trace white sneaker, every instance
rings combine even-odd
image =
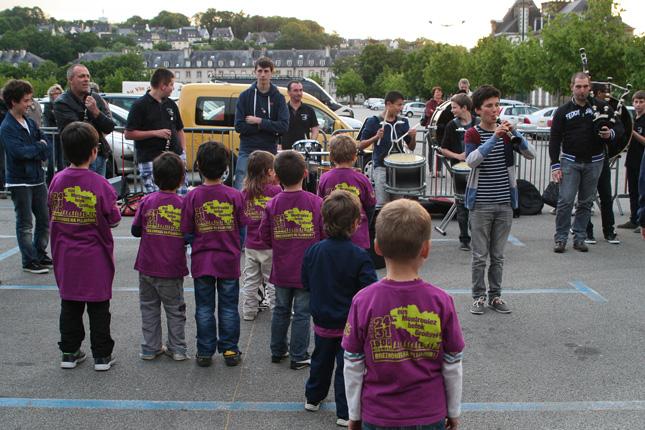
[[[345,427],[349,427],[348,426],[349,421],[341,418],[337,418],[336,423],[337,426]]]
[[[313,412],[318,411],[320,408],[320,403],[315,403],[307,401],[306,401],[304,406],[305,410]]]

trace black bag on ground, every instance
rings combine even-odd
[[[554,182],[550,182],[548,186],[545,189],[542,195],[542,201],[546,204],[555,208],[557,207],[557,203],[559,195],[559,183]]]
[[[536,215],[541,213],[544,203],[538,189],[531,183],[525,180],[519,179],[518,178],[517,183],[519,199],[519,210],[521,215]]]

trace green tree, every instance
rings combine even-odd
[[[506,87],[512,89],[513,93],[528,94],[538,86],[539,72],[545,53],[537,39],[530,38],[529,40],[514,46],[511,50],[506,53],[506,60],[503,67],[502,74],[502,78]]]
[[[66,35],[64,36],[69,40],[71,48],[75,54],[88,52],[92,51],[96,47],[101,45],[100,38],[94,33],[89,32],[87,33],[82,33]]]
[[[466,67],[466,61],[468,54],[467,49],[461,46],[456,46],[444,44],[436,44],[431,52],[423,71],[423,81],[426,87],[430,90],[435,86],[441,86],[445,95],[456,92],[458,80],[465,75]]]
[[[194,15],[194,19],[197,25],[204,27],[209,33],[209,37],[208,42],[210,43],[212,39],[212,33],[214,28],[217,27],[221,20],[219,13],[216,9],[212,8],[208,8],[205,12],[201,12]]]
[[[161,41],[153,45],[153,50],[164,51],[168,51],[172,50],[172,45],[169,43],[165,41]]]
[[[405,58],[405,52],[399,49],[389,51],[385,45],[378,43],[374,43],[365,47],[358,58],[357,69],[366,85],[366,91],[368,96],[381,93],[380,89],[375,84],[377,77],[383,73],[387,68],[393,72],[400,72]]]
[[[336,80],[336,89],[339,96],[350,96],[350,104],[354,104],[354,99],[357,94],[365,93],[365,84],[363,80],[359,74],[354,70],[350,70],[345,73],[339,76]]]
[[[39,32],[34,26],[30,26],[17,31],[4,34],[0,41],[0,49],[24,49],[42,58],[51,60],[61,65],[69,62],[76,58],[76,54],[71,44],[67,37],[57,35],[53,36],[47,32]]]
[[[323,47],[325,39],[324,33],[315,31],[303,22],[290,22],[281,27],[280,36],[274,45],[275,49],[288,49],[292,48],[299,49],[319,49]]]
[[[352,56],[347,56],[337,57],[333,63],[332,68],[334,75],[339,76],[345,73],[350,70],[357,70],[358,66],[358,56],[354,55],[350,55]]]
[[[121,84],[122,80],[141,81],[149,80],[150,72],[144,65],[144,60],[142,56],[138,54],[125,54],[117,56],[110,56],[98,61],[88,62],[84,63],[90,72],[94,81],[98,83],[102,90],[108,92],[121,90]]]
[[[378,89],[379,93],[384,95],[388,92],[393,91],[397,91],[408,97],[410,96],[410,91],[408,87],[408,83],[403,73],[393,71],[388,68],[386,68],[382,74],[376,79],[374,87]]]
[[[402,70],[410,92],[410,96],[417,96],[423,99],[428,99],[432,96],[430,87],[426,85],[423,78],[425,70],[429,63],[431,57],[436,48],[435,42],[428,42],[421,45],[420,48],[409,52],[404,59]]]
[[[643,66],[645,63],[645,36],[632,38],[625,47],[625,61],[627,76],[627,82],[633,86],[634,91],[642,89],[645,89],[645,69]]]
[[[186,26],[190,26],[190,21],[188,17],[180,13],[175,13],[163,10],[155,17],[149,21],[150,26],[159,27],[164,27],[168,29],[175,29]]]
[[[469,78],[472,82],[479,85],[488,84],[497,87],[503,94],[512,89],[508,88],[505,84],[503,78],[503,71],[508,58],[507,53],[513,49],[513,45],[508,39],[501,37],[488,36],[479,40],[476,46],[471,51],[467,63],[467,67]]]
[[[323,81],[321,77],[318,73],[313,73],[308,77],[317,83],[321,86],[323,86]]]
[[[42,24],[46,24],[47,20],[43,11],[38,7],[33,7],[33,8],[17,6],[13,8],[0,11],[0,35],[9,31],[16,31],[29,26],[36,26]]]
[[[122,25],[124,27],[144,26],[149,23],[149,20],[143,19],[141,16],[135,15],[127,19]]]

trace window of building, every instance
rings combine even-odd
[[[197,71],[196,73],[196,77],[198,78],[202,78],[202,71]]]
[[[275,62],[275,66],[278,67],[282,66],[281,65],[281,60],[276,60]]]
[[[302,66],[303,64],[303,60],[301,59],[299,59],[297,63],[298,66]]]
[[[219,60],[218,63],[218,67],[222,67],[224,66],[224,62],[223,60]]]
[[[196,63],[196,67],[201,67],[202,63],[201,60],[197,60]]]
[[[191,67],[191,65],[190,60],[186,60],[185,63],[185,67]]]
[[[321,59],[320,62],[320,66],[323,67],[325,66],[325,59]]]
[[[191,71],[187,71],[185,72],[186,74],[186,78],[191,78]]]
[[[303,70],[298,70],[298,77],[303,77]]]
[[[315,64],[315,60],[311,59],[308,61],[308,65],[310,66],[314,66]]]
[[[290,60],[287,60],[287,66],[290,67],[292,66],[292,60],[288,59]]]
[[[164,64],[163,62],[165,68],[169,67],[169,61],[164,61]]]
[[[211,67],[213,66],[213,62],[212,60],[208,60],[207,65],[209,66],[207,67]]]
[[[176,81],[177,80],[181,79],[180,78],[180,76],[181,76],[179,71],[175,71],[174,73]]]
[[[326,71],[324,70],[320,70],[320,76],[324,78],[326,75]]]
[[[230,60],[229,62],[229,66],[231,67],[235,67],[235,60]]]

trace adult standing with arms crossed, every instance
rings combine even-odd
[[[255,64],[256,81],[248,89],[241,93],[237,101],[235,117],[235,129],[240,135],[240,144],[237,162],[235,169],[234,188],[241,190],[246,173],[249,155],[255,150],[265,150],[274,154],[277,152],[278,136],[287,132],[289,127],[289,113],[285,99],[276,86],[270,82],[274,69],[274,65],[271,59],[266,57],[260,57]]]
[[[303,89],[302,83],[297,81],[292,81],[287,84],[287,89],[289,97],[289,101],[287,104],[289,112],[289,125],[287,133],[282,137],[280,149],[285,150],[292,149],[293,143],[299,140],[306,139],[316,140],[319,133],[319,126],[315,112],[312,107],[302,103]]]
[[[67,71],[68,89],[54,101],[54,115],[59,133],[70,123],[76,121],[88,122],[99,132],[99,152],[94,162],[90,165],[90,169],[102,176],[106,174],[106,163],[111,151],[104,135],[111,133],[114,129],[115,125],[107,105],[99,94],[90,91],[90,72],[83,64],[73,64]]]

